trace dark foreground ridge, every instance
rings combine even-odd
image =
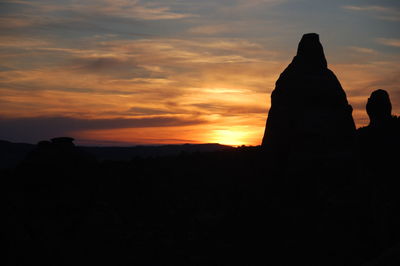
[[[300,43],[298,54],[279,79],[272,97],[273,103],[268,119],[263,146],[193,152],[181,152],[160,157],[136,156],[127,161],[115,160],[99,160],[88,150],[75,146],[71,138],[58,138],[38,143],[15,168],[0,170],[1,192],[4,196],[5,224],[1,230],[8,254],[3,265],[244,265],[268,265],[357,266],[400,265],[400,210],[399,152],[400,119],[391,114],[390,95],[384,90],[373,91],[366,106],[371,123],[365,128],[355,129],[345,94],[335,76],[326,67],[326,62],[317,34],[306,34]],[[0,144],[11,149],[9,142]],[[18,146],[22,151],[27,146]]]
[[[143,145],[127,147],[107,147],[85,146],[77,146],[81,151],[87,153],[87,155],[95,158],[99,161],[129,161],[133,158],[163,157],[166,156],[175,156],[183,153],[188,154],[199,152],[209,152],[227,150],[232,150],[234,147],[213,143],[207,144],[158,145],[148,146]],[[31,152],[37,147],[33,144],[19,143],[15,143],[0,140],[0,169],[11,168],[15,167]],[[43,141],[38,144],[38,146],[51,149],[54,146],[45,144],[52,144],[48,141]],[[72,142],[72,138],[66,138],[65,141]]]

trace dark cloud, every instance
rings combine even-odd
[[[115,78],[122,79],[142,78],[140,79],[153,78],[162,78],[159,74],[155,74],[148,70],[140,66],[131,58],[123,58],[125,59],[114,57],[80,57],[72,60],[72,65],[73,71],[95,74],[103,75],[109,75]]]
[[[172,12],[167,6],[163,8],[158,5],[147,6],[146,1],[127,1],[123,4],[118,1],[112,1],[105,0],[101,1],[23,1],[1,1],[0,6],[0,31],[12,35],[16,34],[49,36],[61,38],[66,40],[108,33],[123,35],[129,38],[156,36],[161,31],[156,27],[160,20],[169,21],[189,17],[192,15],[179,12]],[[154,21],[153,25],[150,21]]]
[[[76,60],[76,62],[82,66],[78,67],[78,70],[79,69],[98,72],[99,71],[104,71],[112,69],[125,67],[133,65],[130,62],[116,58],[104,57],[105,58],[98,57],[100,58],[89,58]]]
[[[180,109],[176,110],[168,110],[155,108],[137,107],[133,107],[131,108],[130,108],[125,111],[108,111],[100,113],[100,115],[109,116],[131,116],[129,117],[138,116],[146,116],[165,115],[175,115],[187,113],[189,111]],[[1,104],[1,99],[0,102]]]
[[[140,94],[146,91],[136,89],[134,90],[120,90],[116,89],[100,90],[96,88],[69,87],[65,87],[59,86],[56,87],[52,86],[47,86],[39,84],[34,83],[26,84],[28,83],[20,84],[15,84],[4,82],[0,82],[1,89],[6,89],[17,90],[21,92],[24,91],[44,91],[49,90],[54,91],[69,92],[82,93],[87,94],[85,93],[102,94],[108,94],[112,95],[114,94],[121,95],[125,95]]]
[[[0,118],[0,139],[4,139],[12,141],[19,141],[35,143],[40,140],[53,138],[59,136],[74,136],[79,135],[79,131],[92,130],[119,129],[122,128],[135,128],[158,127],[175,127],[193,125],[206,123],[206,121],[195,117],[191,119],[186,118],[170,117],[131,118],[101,119],[83,119],[67,117],[34,117],[30,118],[13,118],[15,119]]]
[[[124,146],[141,145],[145,144],[146,145],[162,145],[176,143],[196,143],[196,141],[192,139],[169,138],[164,138],[162,139],[156,138],[146,138],[147,143],[140,142],[124,141],[112,140],[114,141],[104,140],[82,139],[80,139],[75,142],[79,145],[86,146]]]
[[[133,107],[132,107],[126,112],[132,115],[158,115],[167,114],[171,114],[171,112],[170,111],[162,110],[154,108]]]

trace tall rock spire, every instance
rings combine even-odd
[[[293,61],[294,63],[303,67],[316,69],[320,68],[322,69],[327,68],[327,62],[324,53],[323,48],[319,40],[319,35],[314,33],[304,34],[298,46],[297,54]]]
[[[297,54],[289,65],[282,73],[277,81],[276,86],[271,96],[271,107],[269,111],[264,137],[261,145],[282,154],[298,151],[333,150],[340,150],[350,144],[355,133],[355,127],[352,115],[352,109],[347,100],[346,95],[334,73],[328,69],[323,49],[318,34],[311,33],[303,35],[298,47]]]

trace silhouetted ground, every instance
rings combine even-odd
[[[13,168],[17,166],[27,155],[30,152],[35,148],[35,145],[22,143],[14,143],[6,141],[0,140],[0,169],[9,168]]]
[[[210,143],[207,144],[194,144],[172,145],[137,146],[125,147],[105,147],[83,146],[78,147],[83,151],[96,157],[97,160],[102,161],[106,160],[123,161],[128,161],[135,157],[154,157],[178,155],[182,153],[190,154],[196,152],[208,152],[225,150],[234,148],[230,146]],[[0,140],[0,168],[15,168],[28,154],[28,153],[35,149],[35,145],[24,143],[13,143],[8,141]]]
[[[392,262],[399,258],[389,252],[400,241],[397,228],[399,199],[397,176],[387,174],[392,170],[399,170],[396,164],[390,165],[382,172],[385,176],[370,171],[356,154],[340,163],[316,156],[313,162],[298,169],[283,166],[258,147],[244,147],[226,151],[185,154],[167,157],[137,158],[127,162],[117,161],[99,161],[71,144],[61,143],[41,142],[19,166],[12,170],[3,170],[1,179],[6,213],[6,224],[1,229],[7,243],[8,262],[4,265],[361,265],[375,259]],[[377,258],[385,252],[390,253],[387,257]]]

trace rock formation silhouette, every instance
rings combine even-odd
[[[90,162],[94,160],[91,156],[84,152],[73,144],[74,139],[69,137],[58,137],[56,138],[52,138],[51,141],[44,140],[39,142],[36,148],[31,151],[27,156],[23,162],[25,164],[49,164],[50,166],[61,165],[65,165],[65,167],[75,164],[85,164]]]
[[[366,109],[368,115],[370,119],[370,127],[380,127],[384,126],[391,121],[392,117],[391,113],[392,111],[392,107],[389,95],[385,90],[378,89],[371,93],[371,95],[367,102]]]
[[[391,115],[392,107],[389,95],[385,90],[378,89],[372,92],[366,104],[366,110],[370,119],[369,125],[358,129],[357,132],[358,145],[361,162],[366,177],[369,181],[371,194],[374,195],[372,203],[375,225],[377,229],[377,236],[379,245],[382,250],[386,249],[396,244],[400,237],[400,229],[397,227],[400,222],[400,216],[398,211],[400,207],[400,199],[398,189],[400,185],[400,181],[398,177],[398,165],[400,145],[400,118]]]
[[[262,146],[274,152],[284,155],[298,151],[302,152],[306,151],[315,152],[320,150],[340,152],[351,144],[354,138],[355,126],[352,116],[352,107],[348,104],[344,90],[333,72],[327,68],[327,63],[322,46],[319,40],[319,34],[310,33],[303,36],[298,46],[297,54],[289,65],[282,73],[277,81],[276,86],[271,96],[271,104],[266,125]]]
[[[366,110],[370,120],[369,125],[358,129],[357,134],[359,145],[362,150],[361,155],[368,161],[372,161],[376,163],[371,164],[367,163],[368,167],[372,167],[382,160],[387,161],[388,157],[393,158],[393,155],[399,147],[399,139],[398,137],[400,133],[399,118],[391,115],[392,107],[389,95],[387,91],[379,89],[372,92],[370,97],[368,99],[366,106]],[[379,168],[375,170],[379,172],[383,170]]]

